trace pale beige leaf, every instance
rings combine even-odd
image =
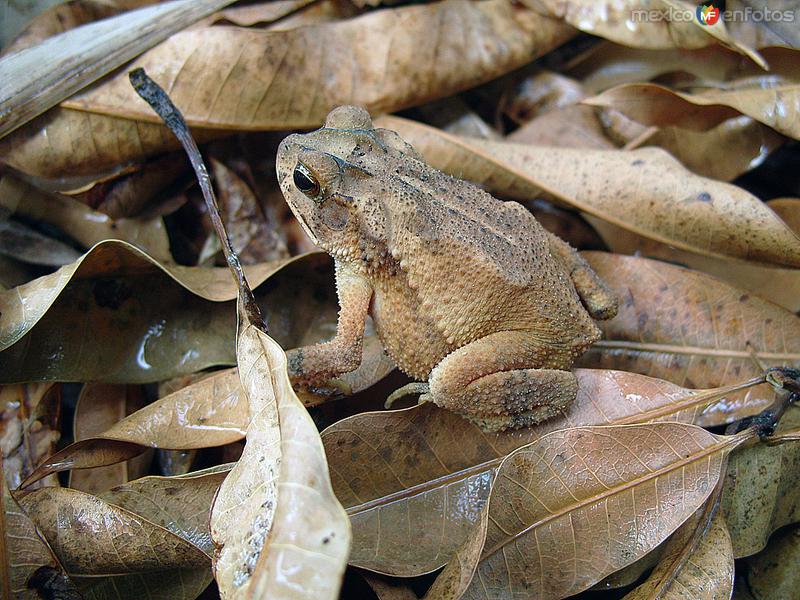
[[[767,202],[768,206],[780,216],[791,229],[800,235],[800,199],[796,198],[777,198]]]
[[[722,19],[711,26],[700,24],[695,15],[696,5],[678,0],[625,0],[593,2],[589,0],[574,0],[567,2],[556,0],[525,0],[525,4],[552,16],[562,18],[583,31],[629,46],[655,49],[664,48],[702,48],[718,41],[734,48],[759,63],[764,63],[757,53],[730,37]]]
[[[123,508],[165,528],[189,542],[211,556],[214,550],[209,529],[209,518],[214,496],[230,470],[230,466],[212,468],[178,477],[164,477],[150,476],[120,485],[101,494],[101,498],[110,504]]]
[[[488,496],[493,472],[508,453],[550,432],[573,426],[636,423],[659,420],[717,424],[758,411],[772,395],[734,411],[724,397],[736,391],[732,388],[713,390],[687,390],[664,381],[617,371],[575,370],[579,383],[578,397],[566,413],[532,428],[490,435],[451,412],[427,405],[399,411],[362,413],[337,422],[323,431],[322,438],[328,455],[334,489],[351,518],[354,540],[350,562],[354,565],[397,576],[413,576],[432,571],[446,563],[459,546],[470,538],[471,527],[481,519],[481,509]],[[756,380],[736,387],[750,387]]]
[[[395,117],[382,117],[375,124],[397,131],[422,154],[430,164],[453,175],[471,180],[505,196],[531,198],[543,191],[587,213],[650,238],[681,248],[718,256],[731,256],[749,260],[795,266],[800,265],[800,238],[755,196],[738,187],[694,175],[664,151],[653,148],[625,151],[544,147],[456,137],[415,122]]]
[[[721,505],[731,536],[735,558],[751,555],[763,549],[773,531],[786,525],[800,521],[800,441],[790,441],[777,446],[761,444],[742,449],[731,456]],[[786,411],[777,429],[777,433],[800,428],[800,408],[793,406]]]
[[[337,598],[350,546],[350,526],[344,511],[334,495],[330,483],[324,450],[315,425],[290,386],[284,351],[265,333],[242,320],[237,349],[242,385],[248,399],[250,419],[244,453],[221,487],[212,509],[211,532],[217,551],[214,564],[215,576],[223,598]]]

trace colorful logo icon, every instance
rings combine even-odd
[[[701,5],[697,7],[696,13],[698,21],[703,25],[714,25],[719,21],[721,14],[720,9],[712,4],[707,4],[705,5]]]

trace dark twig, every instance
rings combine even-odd
[[[144,69],[139,68],[129,72],[129,79],[136,92],[148,103],[180,141],[193,167],[207,206],[210,217],[221,244],[222,250],[239,289],[239,298],[249,322],[266,333],[266,326],[251,289],[247,281],[237,254],[233,248],[221,218],[219,209],[207,170],[197,145],[191,134],[183,116],[164,90],[145,73]]]

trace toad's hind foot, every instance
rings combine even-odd
[[[450,395],[432,383],[428,397],[439,406],[458,412],[487,431],[498,431],[530,426],[555,416],[572,403],[577,394],[577,381],[573,373],[561,370],[532,368],[497,372],[479,378],[471,382],[460,391],[450,390]]]
[[[414,395],[420,395],[419,403],[421,404],[427,401],[427,397],[425,396],[429,391],[429,385],[425,382],[413,382],[400,387],[387,397],[384,406],[386,409],[390,409],[393,404],[398,400],[407,396]]]

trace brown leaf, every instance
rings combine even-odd
[[[678,423],[658,423],[643,425],[558,430],[514,452],[504,460],[496,476],[487,508],[489,515],[485,546],[472,581],[461,598],[487,598],[506,593],[520,598],[557,599],[582,591],[612,572],[622,568],[652,550],[703,504],[718,480],[727,454],[754,434],[746,432],[737,436],[716,436],[697,427]],[[456,588],[437,598],[456,598],[461,590]],[[602,557],[595,561],[583,561],[580,557]]]
[[[230,469],[230,465],[223,465],[181,476],[171,477],[160,477],[152,476],[125,483],[103,493],[100,497],[110,504],[123,508],[167,529],[197,547],[210,556],[214,550],[209,528],[209,518],[214,497]]]
[[[800,570],[798,566],[800,562],[800,527],[795,526],[779,532],[771,539],[768,547],[762,552],[747,561],[747,580],[754,597],[758,600],[782,600],[795,597],[800,586]]]
[[[331,425],[322,434],[331,470],[334,490],[350,516],[354,537],[350,564],[375,571],[400,576],[413,576],[432,571],[442,566],[468,537],[488,496],[493,473],[506,455],[552,431],[573,426],[633,423],[661,420],[718,424],[737,417],[727,413],[727,402],[718,400],[732,390],[686,390],[665,382],[630,373],[611,371],[576,370],[579,383],[578,397],[566,414],[532,428],[489,435],[453,413],[428,405],[397,411],[358,414]]]
[[[250,419],[244,452],[220,488],[212,509],[211,532],[216,548],[214,572],[222,596],[239,598],[337,598],[347,560],[350,543],[350,526],[345,513],[331,489],[323,446],[312,420],[293,392],[287,372],[285,352],[269,336],[240,317],[241,327],[237,342],[237,353],[243,388],[248,398]]]
[[[800,442],[792,441],[776,446],[760,444],[742,449],[731,456],[726,478],[721,507],[731,535],[734,555],[737,559],[763,550],[771,533],[780,527],[800,521]],[[777,429],[777,433],[800,428],[800,408],[793,406],[786,411]]]
[[[40,597],[30,583],[37,573],[50,573],[54,575],[64,577],[63,570],[52,551],[27,515],[23,512],[8,490],[5,476],[1,476],[0,484],[0,597],[9,600],[13,598],[32,600]],[[0,463],[5,470],[5,464],[0,459]]]
[[[627,84],[610,89],[597,96],[584,100],[585,104],[613,108],[641,123],[659,126],[676,126],[703,131],[720,124],[724,120],[744,114],[790,137],[800,140],[800,83],[786,82],[770,85],[742,86],[729,86],[733,89],[709,89],[700,94],[691,94],[674,91],[662,86],[648,83]]]
[[[150,382],[234,362],[232,340],[234,324],[232,313],[235,290],[226,269],[165,266],[124,242],[108,241],[95,246],[78,261],[20,287],[0,293],[0,350],[0,381],[4,377],[19,380],[54,379],[63,381]],[[256,294],[264,306],[273,333],[287,348],[316,342],[333,335],[337,310],[329,256],[318,254],[281,262],[253,265],[245,269],[254,286],[274,276],[278,277]],[[86,344],[86,330],[93,331],[93,344]]]
[[[643,237],[591,216],[585,216],[612,252],[623,254],[628,254],[660,259],[671,263],[683,265],[709,274],[734,286],[748,291],[777,304],[794,313],[800,311],[800,270],[759,265],[744,261],[719,258],[678,249]]]
[[[62,174],[95,173],[175,146],[161,126],[145,125],[158,119],[128,84],[127,71],[141,66],[165,89],[193,127],[241,130],[306,128],[320,125],[330,108],[342,104],[360,104],[375,112],[393,111],[460,91],[523,65],[574,35],[572,27],[501,0],[485,1],[449,0],[441,2],[374,11],[356,18],[280,31],[260,31],[224,26],[181,32],[137,59],[123,72],[72,98],[68,102],[0,142],[0,154],[11,165],[26,173],[52,178]],[[119,140],[132,141],[120,146]]]
[[[594,269],[612,288],[620,299],[619,313],[613,320],[598,323],[605,337],[593,346],[580,361],[583,366],[622,369],[661,378],[689,387],[712,387],[726,384],[759,374],[762,368],[756,362],[769,366],[800,366],[800,318],[773,304],[705,274],[654,260],[602,253],[583,253]],[[763,409],[772,393],[757,387],[744,393],[728,395],[728,406],[733,412]]]
[[[536,196],[542,190],[582,211],[652,239],[700,253],[794,266],[800,266],[800,239],[755,196],[738,187],[693,175],[665,152],[651,148],[627,151],[543,147],[455,137],[415,122],[395,117],[382,117],[376,121],[380,126],[397,131],[435,167],[483,185],[504,196],[528,198]],[[653,214],[670,215],[670,218],[653,218]]]
[[[672,561],[678,559],[686,542],[680,535],[686,526],[697,527],[697,523],[692,519],[686,522],[673,536],[667,544],[665,556],[647,580],[633,591],[625,596],[624,600],[729,600],[733,591],[734,561],[730,537],[722,514],[717,514],[712,520],[709,531],[705,533],[696,548],[689,549],[684,563],[676,573],[671,572]],[[673,545],[673,538],[679,543]]]
[[[145,398],[140,388],[133,386],[92,383],[88,383],[83,386],[77,402],[73,419],[73,438],[76,442],[99,435],[122,419],[144,406]],[[90,470],[75,470],[70,473],[69,487],[95,495],[145,474],[151,461],[152,453],[145,453],[125,462]],[[46,463],[52,461],[52,456]]]
[[[144,220],[134,219],[121,219],[116,221],[104,214],[90,209],[83,204],[63,195],[49,194],[11,176],[5,175],[0,178],[0,205],[18,216],[37,222],[43,222],[53,225],[87,248],[106,239],[122,239],[146,252],[155,259],[161,261],[172,262],[166,230],[160,218]],[[74,256],[69,262],[76,260],[79,256]]]
[[[775,46],[800,47],[800,36],[796,25],[797,13],[797,4],[792,0],[729,0],[725,5],[727,11],[742,11],[746,17],[749,13],[753,18],[736,18],[729,22],[729,28],[731,33],[736,39],[753,47],[760,48],[767,46]],[[769,14],[778,16],[767,18],[755,18],[759,15]]]
[[[712,26],[701,24],[695,16],[696,6],[679,0],[658,0],[647,2],[641,0],[609,1],[593,2],[589,0],[573,0],[567,3],[556,0],[525,0],[525,4],[546,14],[563,19],[583,31],[629,46],[655,49],[664,48],[700,48],[719,42],[734,48],[761,65],[763,61],[757,53],[729,36],[722,18]],[[683,13],[673,17],[669,10]]]
[[[72,489],[47,487],[32,491],[19,498],[19,503],[45,537],[70,575],[117,575],[138,573],[144,571],[156,571],[179,567],[207,567],[210,559],[202,550],[163,528],[126,510],[107,503],[99,498]]]

